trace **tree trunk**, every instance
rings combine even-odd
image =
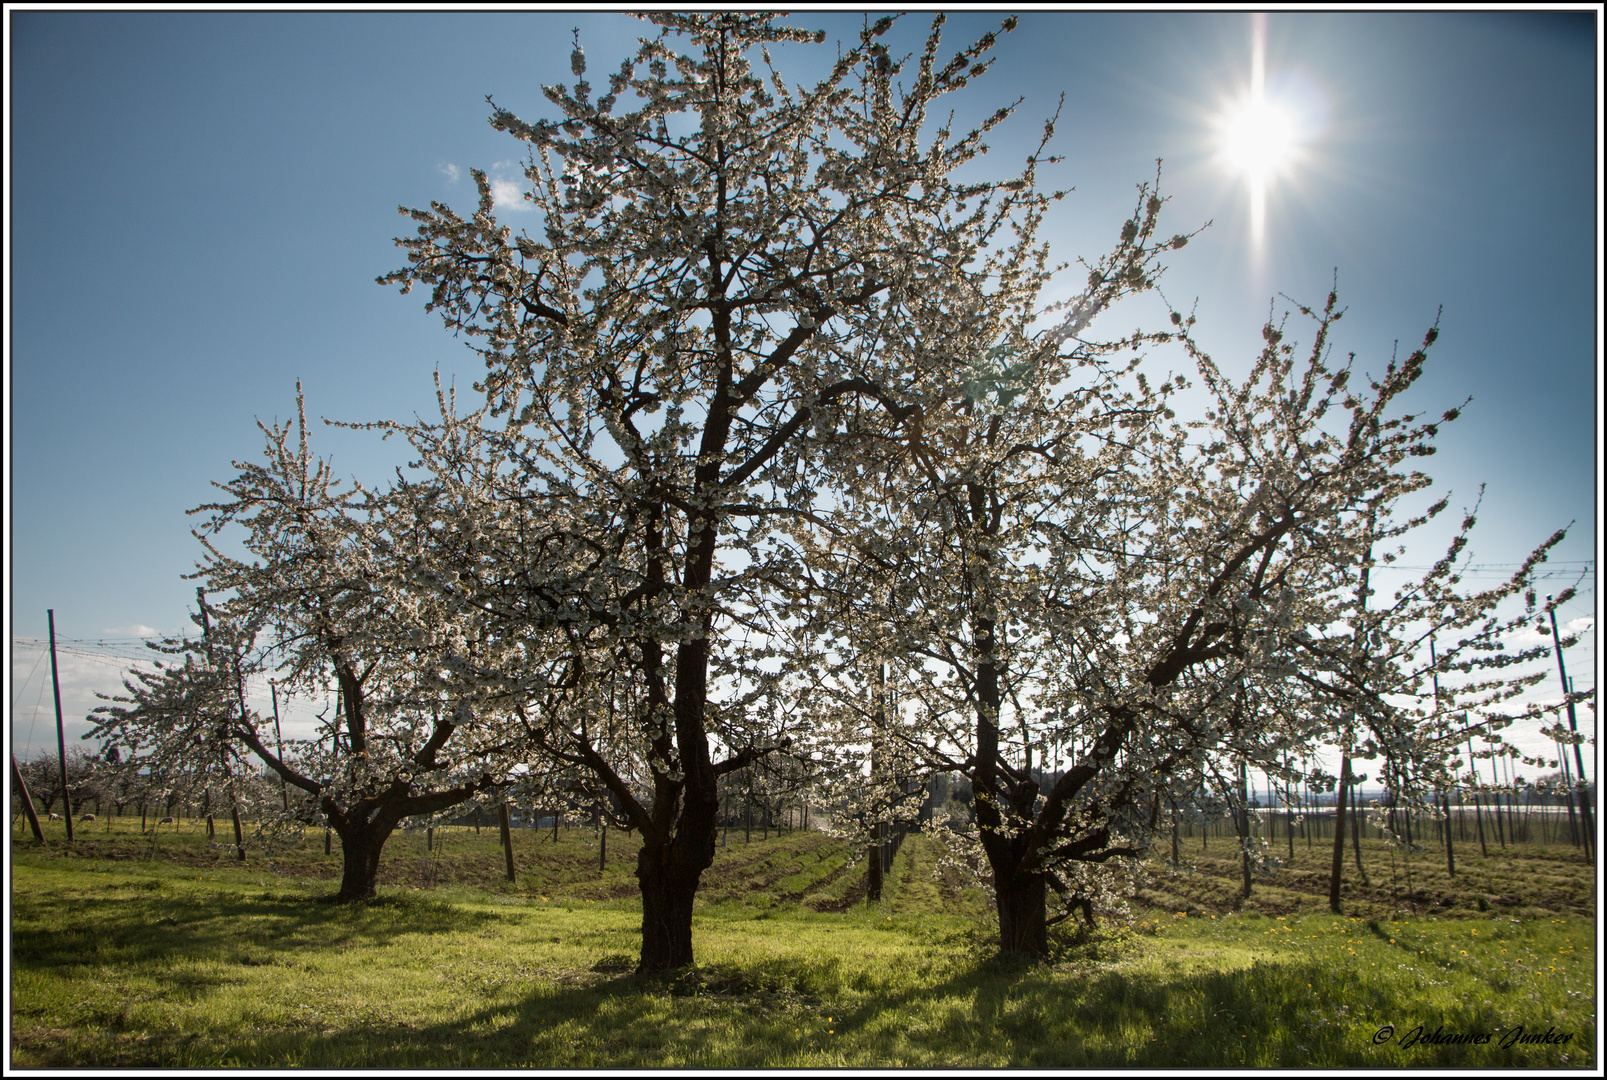
[[[1007,837],[984,832],[982,840],[992,873],[999,926],[1001,953],[1033,960],[1047,958],[1047,874],[1022,871],[1029,852],[1029,840],[1024,836]]]
[[[1235,823],[1241,849],[1242,885],[1242,898],[1248,898],[1252,891],[1252,875],[1248,841],[1250,824],[1247,785],[1247,763],[1241,760],[1239,767],[1239,803],[1235,815]]]
[[[1171,860],[1174,867],[1180,865],[1179,840],[1179,829],[1177,811],[1175,800],[1168,799],[1171,809]]]
[[[1045,874],[1027,874],[1008,877],[995,873],[996,907],[1000,931],[1000,953],[1036,959],[1047,957],[1047,884]]]
[[[694,961],[692,942],[693,902],[702,870],[712,858],[712,842],[705,862],[700,866],[696,851],[687,841],[679,840],[668,843],[654,843],[645,839],[638,857],[637,873],[643,901],[642,942],[638,972],[668,971],[690,966]],[[707,838],[712,841],[712,830]]]
[[[246,856],[244,848],[242,823],[237,805],[232,805],[231,810],[232,821],[235,839],[235,844],[239,861],[245,861]]]
[[[881,901],[883,886],[883,844],[882,840],[883,824],[878,822],[874,827],[871,842],[867,849],[867,904]]]
[[[1340,892],[1343,868],[1343,851],[1345,832],[1345,797],[1349,779],[1349,769],[1348,756],[1342,755],[1340,775],[1335,791],[1335,816],[1334,845],[1330,880],[1329,901],[1331,911],[1335,914],[1342,914],[1340,896]]]
[[[341,840],[343,867],[341,889],[333,898],[336,903],[351,903],[373,899],[376,895],[376,877],[382,848],[394,828],[394,823],[386,823],[386,815],[382,814],[374,821],[346,819],[343,815],[334,817],[334,830]]]
[[[1285,797],[1286,828],[1288,848],[1288,857],[1290,865],[1293,865],[1295,857],[1295,816],[1292,792],[1288,792]]]

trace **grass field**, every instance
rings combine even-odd
[[[993,957],[985,897],[932,876],[934,854],[922,836],[910,835],[891,870],[883,902],[863,903],[863,872],[836,843],[816,833],[732,835],[705,878],[694,929],[699,967],[670,977],[632,975],[641,913],[631,873],[635,846],[616,834],[600,874],[595,833],[516,833],[519,880],[505,882],[494,831],[450,830],[428,851],[422,833],[399,834],[387,848],[380,901],[348,908],[310,902],[333,891],[339,858],[323,855],[321,838],[268,861],[253,852],[243,864],[188,825],[149,842],[121,823],[96,823],[73,846],[12,838],[12,1064],[17,1067],[311,1066],[329,1068],[672,1066],[1395,1067],[1594,1067],[1594,912],[1575,905],[1590,870],[1554,851],[1555,880],[1533,884],[1534,862],[1470,858],[1439,914],[1390,917],[1389,903],[1359,892],[1344,918],[1314,911],[1298,880],[1258,880],[1248,902],[1237,899],[1237,880],[1199,860],[1196,874],[1158,875],[1137,924],[1058,946],[1053,964],[1018,966]]]

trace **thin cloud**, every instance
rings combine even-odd
[[[525,211],[532,208],[525,199],[522,184],[517,180],[501,178],[493,178],[490,183],[495,210],[505,212]]]
[[[69,746],[76,744],[96,752],[93,741],[87,744],[82,739],[94,724],[89,718],[96,708],[110,703],[96,694],[112,697],[126,692],[122,684],[128,669],[149,664],[113,656],[96,656],[58,649],[58,673],[65,740]],[[56,715],[48,651],[38,646],[19,650],[14,642],[12,670],[15,687],[13,705],[13,749],[21,760],[56,750]]]
[[[496,162],[489,171],[490,186],[495,210],[499,212],[522,212],[531,210],[534,206],[525,197],[526,182],[521,163],[512,159]]]
[[[438,163],[438,170],[446,177],[448,184],[456,184],[460,178],[461,172],[457,165],[449,162]]]
[[[1552,635],[1549,623],[1543,616],[1534,623],[1527,623],[1513,635],[1513,641],[1524,646],[1540,643],[1551,643]],[[1559,631],[1563,636],[1576,635],[1582,637],[1593,630],[1595,619],[1591,616],[1581,616],[1559,623]]]
[[[105,635],[116,637],[133,637],[150,638],[162,636],[160,630],[142,624],[134,624],[130,626],[109,628],[102,630]]]
[[[1536,625],[1526,623],[1512,634],[1512,641],[1520,647],[1527,647],[1538,643],[1551,641],[1549,630],[1542,632]]]

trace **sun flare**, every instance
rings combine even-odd
[[[1298,149],[1299,131],[1295,114],[1277,100],[1269,100],[1266,91],[1265,64],[1266,16],[1258,13],[1251,16],[1251,67],[1248,93],[1223,107],[1215,122],[1218,158],[1225,169],[1244,178],[1248,190],[1252,247],[1260,248],[1264,240],[1267,192],[1271,181],[1290,166]]]
[[[1230,167],[1248,177],[1266,179],[1273,175],[1287,160],[1294,145],[1294,121],[1285,109],[1266,101],[1252,99],[1227,115],[1222,124],[1221,147],[1224,158]]]

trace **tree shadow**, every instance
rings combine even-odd
[[[1272,1022],[1257,997],[1254,977],[1233,973],[1141,978],[1109,974],[1091,978],[1072,993],[1045,967],[986,958],[932,983],[853,1004],[843,1003],[833,966],[789,957],[707,966],[654,975],[612,974],[626,958],[609,957],[568,984],[534,986],[515,1000],[496,1002],[432,1025],[358,1023],[331,1033],[280,1032],[255,1044],[249,1059],[256,1065],[290,1061],[327,1067],[645,1067],[664,1066],[738,1068],[794,1064],[812,1050],[846,1053],[855,1065],[878,1066],[871,1048],[850,1039],[851,1034],[903,1019],[911,1009],[932,1000],[954,1000],[954,1006],[921,1033],[904,1033],[900,1055],[936,1065],[962,1066],[996,1062],[1033,1067],[1255,1063],[1248,1053],[1223,1054],[1227,1039]],[[1166,1016],[1179,993],[1191,995],[1224,1030],[1191,1032],[1195,1043],[1184,1046],[1174,1032],[1151,1052],[1134,1052],[1126,1027]],[[1057,1040],[1061,1033],[1085,1033],[1090,1027],[1107,1029],[1111,1036],[1094,1044]],[[1313,1064],[1296,1054],[1287,1065]]]
[[[161,1034],[146,1046],[115,1046],[117,1064],[309,1065],[323,1068],[663,1067],[755,1068],[805,1064],[812,1054],[842,1054],[819,1064],[1066,1068],[1396,1067],[1433,1063],[1455,1068],[1459,1057],[1405,1061],[1368,1041],[1393,1003],[1375,986],[1338,987],[1333,963],[1296,955],[1235,970],[1198,972],[1123,964],[1121,954],[1071,950],[1052,966],[992,955],[985,934],[968,932],[946,938],[964,952],[947,971],[917,984],[884,989],[849,958],[821,952],[755,957],[656,975],[633,974],[634,954],[610,952],[588,970],[504,969],[513,993],[470,992],[467,1006],[436,1022],[385,1020],[385,1004],[302,1026]],[[410,894],[354,905],[321,905],[306,895],[176,892],[171,881],[111,882],[92,898],[66,901],[32,892],[13,897],[12,970],[45,973],[62,980],[87,978],[86,968],[159,977],[172,996],[191,999],[244,976],[240,967],[299,963],[307,957],[351,947],[387,947],[410,935],[454,935],[525,924],[525,908],[487,912]],[[443,969],[430,977],[453,979],[462,974]],[[597,934],[599,944],[618,936],[612,929]]]
[[[506,918],[498,913],[467,910],[437,901],[407,897],[385,897],[366,903],[339,905],[319,903],[312,897],[265,892],[257,894],[174,895],[157,880],[111,884],[108,896],[63,900],[33,895],[13,896],[11,939],[13,970],[45,972],[89,964],[133,969],[168,968],[181,961],[218,961],[254,966],[283,962],[297,951],[388,945],[405,935],[455,934]],[[221,981],[193,971],[163,975],[179,986]],[[239,925],[247,920],[254,924],[250,942],[243,941]]]

